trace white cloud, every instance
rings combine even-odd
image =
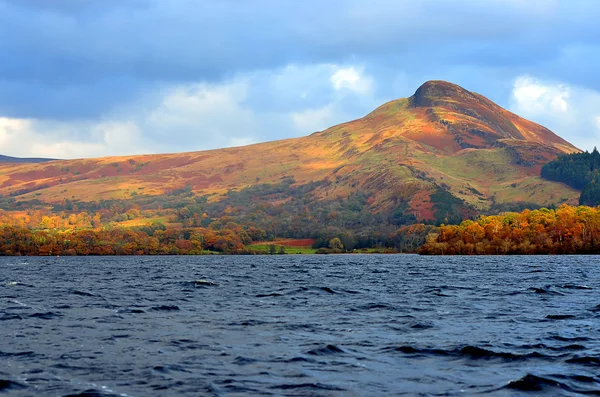
[[[189,150],[211,149],[225,146],[236,145],[243,141],[254,141],[256,134],[260,134],[261,123],[254,111],[243,105],[246,95],[248,82],[237,80],[221,85],[212,85],[200,83],[176,87],[168,91],[158,106],[148,111],[145,117],[139,121],[143,127],[146,138],[151,137],[158,142],[164,142],[167,137],[171,143],[171,150],[176,150],[180,147],[185,147]]]
[[[372,94],[372,77],[364,75],[362,69],[358,69],[355,67],[347,67],[343,68],[337,68],[331,76],[330,80],[334,89],[339,91],[344,89],[352,91],[362,95],[368,95]]]
[[[298,112],[293,112],[290,116],[295,127],[298,131],[302,131],[309,133],[320,131],[333,125],[334,116],[332,107],[328,105],[324,107],[315,109],[308,109]]]
[[[251,135],[259,130],[259,123],[254,113],[239,104],[244,99],[245,83],[235,82],[220,86],[197,84],[173,87],[162,93],[157,105],[146,109],[134,103],[129,108],[121,109],[118,114],[107,115],[101,120],[66,122],[9,118],[0,118],[0,153],[18,156],[28,156],[62,158],[94,157],[175,151],[189,151],[241,145],[254,142],[256,138]]]
[[[12,142],[18,139],[20,132],[28,126],[29,122],[27,120],[13,119],[4,117],[0,117],[0,147],[6,147]]]
[[[576,146],[584,150],[590,150],[600,142],[600,117],[597,112],[600,107],[600,93],[586,88],[566,84],[562,82],[541,80],[532,76],[519,76],[514,83],[510,105],[510,109],[521,116],[542,124]]]
[[[374,98],[372,77],[366,74],[362,67],[349,65],[315,64],[301,66],[289,65],[273,73],[238,76],[221,84],[195,83],[162,87],[98,119],[67,122],[51,120],[0,118],[0,153],[9,155],[63,158],[93,157],[149,153],[192,151],[244,145],[264,141],[305,135],[362,116],[385,101]],[[318,104],[311,100],[297,100],[304,95],[319,99]],[[267,98],[273,106],[263,107]]]
[[[571,89],[567,85],[558,83],[550,84],[541,82],[529,76],[520,76],[515,81],[513,93],[513,98],[517,106],[530,114],[543,113],[549,111],[566,113],[568,109],[568,101]]]
[[[15,156],[32,157],[72,158],[140,153],[144,150],[140,146],[140,132],[133,123],[116,123],[118,122],[91,124],[82,122],[72,123],[66,123],[37,120],[0,118],[0,147],[2,152]],[[85,130],[93,138],[87,141],[74,138],[73,130],[81,131]]]

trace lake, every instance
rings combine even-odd
[[[600,257],[588,256],[469,257],[423,257],[412,255],[346,255],[312,256],[280,256],[122,257],[0,258],[0,394],[15,396],[293,396],[488,395],[495,396],[600,394]]]

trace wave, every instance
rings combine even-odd
[[[329,294],[338,294],[342,293],[353,294],[360,294],[359,291],[343,289],[335,290],[333,288],[325,286],[310,286],[304,287],[304,286],[294,290],[282,291],[284,290],[280,289],[281,292],[277,292],[261,293],[254,296],[259,298],[268,297],[275,297],[289,295],[298,294],[308,292],[323,292]]]
[[[259,390],[247,387],[245,387],[237,385],[228,384],[221,387],[227,392],[225,393],[229,393],[237,395],[259,395],[261,394]],[[213,390],[214,394],[218,395],[222,395],[223,393],[219,393],[217,388],[213,387]]]
[[[557,347],[553,346],[549,346],[541,343],[539,344],[529,345],[527,344],[519,346],[519,348],[526,349],[544,349],[556,351],[566,351],[579,350],[583,350],[587,349],[587,347],[582,345],[576,344],[572,344],[564,346],[559,346]]]
[[[587,376],[573,375],[565,375],[561,374],[540,376],[531,374],[527,374],[521,378],[510,382],[502,388],[529,392],[545,391],[550,392],[551,389],[558,389],[573,393],[592,395],[600,395],[600,389],[596,387],[592,388],[590,384],[598,385],[598,381],[593,378]],[[571,381],[586,383],[588,387],[574,386]],[[560,381],[555,379],[562,379]]]
[[[569,362],[567,363],[573,363],[586,365],[595,366],[600,366],[600,357],[598,356],[580,356],[578,357],[574,357],[565,361]]]
[[[17,353],[9,352],[4,352],[0,351],[0,357],[22,356],[32,356],[35,354],[33,351],[15,352]]]
[[[126,308],[128,309],[120,309],[116,312],[123,314],[123,313],[128,314],[126,313],[133,314],[138,314],[145,313],[145,311],[141,309],[132,309]]]
[[[522,360],[535,358],[546,359],[555,359],[556,357],[547,355],[537,352],[522,354],[507,352],[499,352],[482,348],[476,346],[468,345],[460,348],[452,349],[440,349],[418,348],[408,345],[390,348],[386,348],[386,350],[392,350],[412,355],[433,356],[441,356],[461,358],[466,358],[475,360],[482,359],[500,359],[508,361]]]
[[[31,288],[34,287],[33,285],[15,281],[9,281],[4,284],[7,287],[13,287],[18,286],[23,287],[27,287]]]
[[[360,307],[359,309],[364,310],[376,310],[380,309],[387,310],[395,310],[396,308],[392,306],[388,305],[384,303],[370,303],[368,304]]]
[[[337,292],[331,288],[326,286],[309,286],[307,287],[301,287],[295,290],[290,292],[289,294],[295,294],[314,291],[317,292],[324,292],[330,294],[335,294],[339,293]]]
[[[282,362],[289,363],[301,362],[304,363],[313,363],[317,362],[313,359],[302,357],[293,357],[293,358],[282,360]]]
[[[530,374],[528,374],[517,380],[510,381],[505,387],[511,389],[523,391],[542,391],[546,386],[558,387],[562,389],[566,389],[566,385],[554,380],[547,378]]]
[[[92,389],[89,389],[76,394],[71,394],[63,396],[64,397],[117,397],[117,395],[116,394],[100,392],[100,391]]]
[[[61,317],[62,315],[58,313],[50,312],[40,312],[38,313],[34,313],[29,315],[28,317],[33,318],[37,318],[41,319],[48,320],[58,317]]]
[[[550,337],[552,339],[564,342],[579,342],[587,341],[591,340],[587,337],[566,337],[558,335],[554,335]]]
[[[236,322],[232,322],[227,325],[231,326],[254,326],[261,325],[270,324],[270,323],[266,321],[251,319],[247,319],[249,320],[245,320]]]
[[[14,390],[23,389],[27,387],[23,384],[13,381],[4,379],[0,379],[0,392],[11,390]]]
[[[1,318],[0,316],[0,321],[13,320],[22,320],[23,318],[21,315],[12,313],[5,313]]]
[[[424,321],[418,322],[420,321],[414,321],[409,323],[409,328],[417,330],[421,330],[430,329],[434,328],[435,326],[432,322]]]
[[[162,305],[160,306],[155,306],[150,308],[149,310],[152,311],[179,311],[180,309],[178,306],[174,305]]]
[[[530,287],[529,290],[532,291],[537,294],[541,294],[558,295],[563,295],[565,294],[555,291],[553,291],[550,286],[546,286],[541,288],[535,287]]]
[[[71,294],[81,296],[91,297],[95,297],[95,295],[91,293],[83,291],[77,290],[73,290],[72,289]]]
[[[339,347],[335,345],[329,344],[329,345],[311,350],[307,352],[307,354],[320,356],[323,355],[328,355],[345,353],[345,351]]]
[[[574,315],[566,314],[564,315],[547,315],[546,318],[549,319],[556,320],[560,320],[573,319],[577,317]]]
[[[260,294],[255,295],[255,297],[259,298],[268,297],[276,297],[285,295],[281,293],[280,293],[272,292],[274,293]]]
[[[192,372],[188,370],[182,366],[178,365],[159,365],[161,366],[156,366],[152,368],[155,371],[162,373],[179,372],[190,373]]]
[[[218,283],[209,280],[203,279],[199,279],[194,281],[195,286],[218,286]]]
[[[245,365],[252,364],[258,362],[258,360],[256,359],[251,358],[242,356],[239,356],[234,359],[233,363],[237,365]]]
[[[328,385],[320,383],[303,383],[299,384],[284,384],[276,385],[269,387],[272,389],[290,390],[297,389],[310,389],[316,390],[339,391],[345,391],[346,389],[338,387],[339,386]]]
[[[589,286],[585,285],[567,284],[566,284],[558,286],[561,288],[567,289],[586,290],[592,290],[593,288]]]

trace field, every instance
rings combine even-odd
[[[258,251],[262,251],[266,253],[270,253],[270,246],[275,246],[276,253],[280,253],[280,247],[283,247],[285,254],[313,254],[317,251],[311,247],[315,240],[310,239],[280,239],[275,241],[259,242],[248,246],[248,248]]]

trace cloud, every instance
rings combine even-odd
[[[562,137],[576,146],[584,150],[590,150],[597,145],[600,139],[600,92],[558,81],[544,80],[527,75],[517,77],[514,83],[510,109],[519,115],[537,122],[549,128]]]
[[[46,119],[0,118],[0,146],[3,152],[21,156],[35,156],[59,158],[68,158],[133,154],[206,149],[243,144],[255,139],[246,135],[257,132],[259,123],[251,111],[242,107],[239,103],[244,98],[245,86],[244,82],[234,82],[224,85],[190,84],[177,86],[153,93],[154,98],[128,104],[124,109],[108,114],[101,118],[82,121],[61,121]]]
[[[128,122],[114,122],[93,124],[85,123],[70,123],[21,119],[0,118],[0,145],[6,153],[17,156],[29,157],[74,158],[143,153],[143,149],[140,145],[140,132],[136,125]],[[84,140],[76,132],[85,130],[88,136],[88,140]]]
[[[331,77],[331,82],[335,90],[350,90],[362,95],[367,95],[372,93],[372,78],[363,76],[362,71],[357,69],[354,67],[348,67],[346,68],[340,68],[333,73]]]
[[[202,150],[243,145],[269,140],[305,135],[350,119],[345,100],[363,104],[363,115],[381,101],[372,96],[371,77],[359,66],[319,64],[301,68],[290,64],[268,78],[261,74],[253,74],[235,77],[221,84],[212,84],[203,82],[162,86],[138,100],[126,104],[100,117],[81,120],[67,120],[12,118],[0,118],[0,147],[3,153],[20,156],[67,158]],[[264,106],[264,101],[255,102],[257,88],[265,86],[281,88],[274,91],[272,100],[282,102],[291,101],[293,106]],[[321,107],[312,107],[313,102],[302,99],[313,94],[326,98]],[[298,84],[298,76],[310,76],[308,85]],[[302,87],[305,91],[295,92]]]
[[[532,66],[559,80],[585,78],[599,90],[600,83],[593,79],[600,63],[596,23],[600,13],[600,4],[593,1],[547,0],[543,1],[491,0],[484,2],[469,0],[448,2],[436,0],[409,1],[349,0],[286,2],[275,0],[238,1],[193,1],[128,0],[88,1],[0,0],[0,52],[4,56],[0,66],[0,114],[9,117],[42,118],[68,118],[97,117],[154,90],[160,84],[172,85],[198,83],[221,84],[236,75],[276,72],[289,65],[357,64],[385,65],[390,69],[415,75],[432,74],[462,66],[480,67],[479,72],[487,72],[487,68],[513,68],[513,75],[531,72]],[[355,88],[368,89],[366,84]]]
[[[514,83],[513,98],[517,107],[523,112],[533,115],[558,112],[563,114],[568,112],[568,101],[571,94],[571,88],[567,85],[558,83],[550,84],[541,82],[529,76],[520,76]]]
[[[125,153],[123,146],[131,152],[197,150],[301,135],[361,116],[386,101],[410,95],[426,79],[445,79],[476,91],[505,106],[509,106],[569,131],[548,108],[565,118],[577,112],[574,106],[583,106],[593,114],[584,129],[596,128],[589,121],[597,112],[578,102],[575,94],[600,92],[600,80],[596,78],[600,63],[600,44],[597,37],[600,3],[590,0],[490,0],[422,1],[346,0],[283,2],[278,0],[216,1],[107,0],[103,1],[55,0],[0,0],[0,116],[14,123],[27,123],[30,137],[42,143],[36,150],[68,157]],[[103,128],[128,130],[132,140],[120,143],[98,131]],[[21,147],[0,142],[0,153],[32,153],[32,143]],[[517,76],[535,76],[544,87],[523,83],[515,97],[512,93]]]
[[[229,146],[232,139],[247,138],[245,134],[256,132],[258,125],[253,112],[240,104],[246,98],[247,83],[242,81],[236,81],[221,85],[213,85],[200,83],[177,86],[168,90],[158,106],[145,112],[138,121],[143,127],[147,137],[157,140],[167,137],[173,142],[186,145],[191,148],[213,148],[221,146]]]
[[[301,131],[308,131],[315,132],[323,130],[333,125],[334,116],[332,106],[325,106],[325,107],[313,109],[309,109],[298,112],[293,112],[290,116],[296,130]]]

